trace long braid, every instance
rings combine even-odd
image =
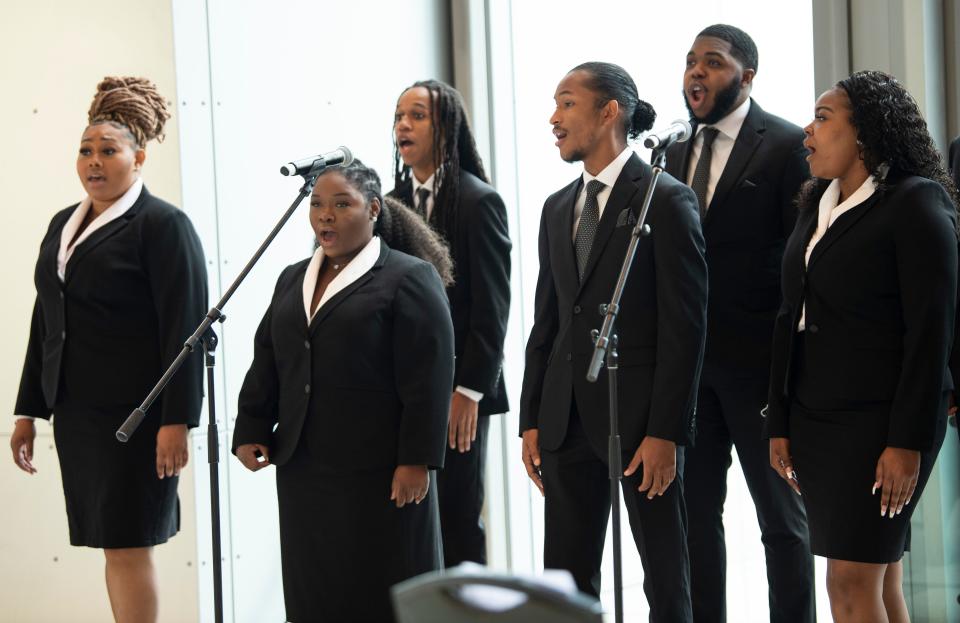
[[[88,113],[88,121],[90,125],[107,122],[117,126],[121,126],[131,134],[137,147],[143,148],[147,142],[155,138],[161,143],[164,137],[163,131],[165,123],[170,117],[166,101],[158,91],[156,85],[147,79],[139,77],[106,77],[99,83]]]
[[[407,89],[419,87],[425,88],[429,93],[433,133],[434,162],[443,163],[434,178],[433,196],[434,200],[433,218],[437,229],[451,245],[455,244],[459,201],[459,181],[461,170],[466,171],[489,183],[467,117],[463,100],[459,92],[446,83],[435,80],[417,81]],[[399,187],[411,179],[411,168],[403,165],[398,149],[395,144],[394,156],[395,186]]]

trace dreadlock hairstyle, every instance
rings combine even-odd
[[[471,173],[489,184],[469,123],[461,94],[448,84],[437,80],[417,81],[403,92],[421,86],[429,92],[433,141],[434,161],[442,165],[435,175],[433,184],[434,210],[432,216],[439,230],[452,243],[456,226],[459,200],[459,178],[461,170]],[[399,187],[411,179],[411,168],[402,163],[398,146],[394,141],[394,156],[395,188]]]
[[[656,112],[650,104],[640,99],[636,85],[631,76],[621,66],[604,62],[587,62],[579,65],[568,72],[582,71],[588,74],[587,87],[597,94],[596,107],[601,108],[612,100],[616,100],[622,111],[621,116],[625,135],[631,139],[635,139],[643,133],[651,129],[656,118]]]
[[[908,175],[923,177],[939,183],[951,197],[955,210],[960,203],[957,188],[943,166],[942,158],[929,133],[926,123],[914,98],[893,76],[879,71],[858,71],[835,85],[847,94],[850,104],[850,121],[856,132],[858,144],[865,168],[876,180],[881,189],[888,177]],[[813,179],[805,183],[798,198],[798,206],[804,210],[814,205],[830,181]]]
[[[325,169],[321,176],[330,173],[341,173],[350,185],[363,195],[368,205],[375,199],[379,201],[381,208],[378,219],[374,226],[374,234],[380,236],[393,249],[419,258],[432,264],[436,269],[445,287],[453,284],[453,263],[448,250],[441,237],[428,226],[418,214],[398,200],[383,197],[380,179],[375,170],[367,166],[358,159],[354,159],[348,166],[335,166]]]
[[[108,123],[119,129],[126,130],[137,148],[143,148],[147,142],[155,138],[161,143],[164,137],[163,131],[165,123],[170,117],[165,99],[161,96],[154,84],[145,78],[135,77],[106,77],[99,83],[88,113],[88,125]]]

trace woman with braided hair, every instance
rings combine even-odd
[[[251,472],[276,464],[283,584],[287,620],[296,623],[313,621],[386,623],[393,620],[389,588],[395,583],[442,566],[436,487],[430,472],[444,465],[444,444],[453,374],[453,333],[443,286],[450,281],[450,258],[440,239],[407,207],[382,197],[378,174],[357,159],[348,166],[329,167],[318,177],[310,201],[310,222],[319,245],[313,256],[286,268],[278,279],[273,297],[254,338],[254,357],[241,389],[233,439],[233,453]]]
[[[140,176],[149,140],[161,140],[168,113],[164,99],[147,79],[107,77],[99,84],[80,143],[76,169],[86,194],[82,201],[55,214],[42,241],[34,275],[37,294],[16,408],[18,419],[11,440],[14,461],[24,472],[33,473],[34,418],[53,419],[53,430],[63,481],[71,545],[103,548],[106,560],[106,583],[115,621],[148,622],[157,620],[157,583],[152,560],[152,547],[165,542],[179,530],[178,474],[188,461],[187,429],[198,424],[202,395],[202,360],[191,356],[154,405],[150,414],[127,444],[117,442],[113,433],[149,392],[204,315],[207,301],[206,271],[200,242],[186,214],[148,192]]]
[[[879,71],[860,71],[844,79],[817,99],[813,121],[804,129],[812,178],[800,189],[798,221],[784,251],[782,275],[783,302],[776,321],[766,431],[769,438],[771,467],[801,496],[807,513],[812,553],[827,558],[827,585],[834,621],[909,621],[901,585],[903,552],[909,548],[910,522],[944,439],[949,392],[954,389],[947,361],[953,339],[958,271],[956,189],[946,173],[916,101],[895,78]]]

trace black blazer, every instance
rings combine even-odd
[[[485,394],[479,405],[479,415],[485,415],[508,412],[509,407],[502,371],[503,350],[510,305],[511,242],[509,237],[506,211],[503,201],[493,188],[469,172],[461,171],[459,183],[459,196],[457,232],[439,231],[449,241],[454,265],[455,283],[447,289],[455,335],[456,364],[454,386],[462,386]],[[388,195],[413,206],[412,180],[391,191]]]
[[[780,305],[780,268],[784,246],[795,224],[796,210],[793,201],[802,183],[809,175],[801,128],[766,112],[752,99],[750,108],[720,179],[702,224],[710,282],[705,361],[766,377],[769,373],[770,345],[776,313]],[[693,140],[672,145],[667,152],[666,172],[686,183]]]
[[[67,403],[95,406],[139,405],[182,349],[184,343],[204,317],[207,303],[206,269],[201,244],[188,217],[178,209],[144,190],[129,211],[96,231],[76,248],[66,266],[64,283],[57,276],[57,260],[62,229],[77,205],[56,213],[41,244],[35,271],[36,296],[27,351],[15,413],[48,419],[56,404]],[[164,424],[186,423],[197,426],[202,402],[202,355],[190,356],[153,407]]]
[[[953,339],[958,267],[955,208],[943,188],[932,180],[911,176],[897,179],[892,176],[869,199],[839,216],[814,248],[805,270],[804,253],[817,224],[817,203],[801,212],[795,231],[788,241],[783,263],[783,304],[776,321],[766,435],[773,437],[789,437],[789,403],[800,394],[806,407],[819,410],[858,411],[882,409],[889,412],[888,446],[921,450],[932,448],[938,419],[946,415],[941,410],[942,392],[954,387],[946,364]],[[791,359],[797,340],[805,340],[806,361],[803,387],[799,387],[791,372]],[[796,330],[804,303],[806,307],[805,331],[799,334]]]
[[[595,384],[584,379],[593,349],[590,332],[602,324],[599,306],[609,301],[653,170],[634,153],[627,162],[610,195],[602,214],[581,285],[578,279],[573,241],[574,205],[582,184],[582,176],[546,200],[542,213],[539,240],[540,267],[535,297],[534,322],[528,341],[520,410],[520,431],[538,427],[541,448],[555,451],[564,440],[574,399],[588,438],[600,456],[605,456],[609,429],[606,369]],[[653,233],[641,240],[622,299],[616,330],[619,340],[619,426],[625,455],[631,455],[646,435],[686,444],[692,442],[698,378],[702,361],[706,323],[707,273],[696,198],[691,189],[665,174],[660,177],[647,217]]]
[[[309,259],[287,267],[280,275],[272,300],[254,338],[254,358],[241,388],[232,449],[248,442],[271,446],[271,462],[280,466],[289,460],[303,436],[317,464],[340,473],[386,468],[403,464],[442,467],[453,375],[453,332],[442,284],[432,265],[389,248],[383,242],[380,256],[373,268],[330,299],[319,309],[308,327],[301,291]]]

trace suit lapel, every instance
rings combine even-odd
[[[368,282],[373,278],[375,273],[382,267],[386,260],[389,250],[387,246],[381,243],[381,252],[379,258],[372,268],[332,297],[317,311],[309,325],[309,333],[312,335],[316,332],[317,328],[330,314],[335,309],[349,296]],[[302,294],[300,298],[302,310]]]
[[[808,272],[816,262],[832,245],[869,212],[872,207],[878,202],[882,193],[877,190],[865,201],[837,217],[833,224],[827,230],[824,235],[814,247],[807,265]]]
[[[763,139],[765,128],[762,109],[755,102],[751,101],[750,109],[733,146],[730,156],[718,181],[705,218],[705,222],[710,220],[710,216],[716,208],[722,209],[727,196],[731,191],[741,180],[741,175]]]
[[[637,155],[633,154],[625,165],[613,188],[604,208],[592,246],[586,268],[580,284],[581,288],[589,278],[592,271],[616,227],[619,215],[622,210],[629,206],[632,199],[639,189],[639,182],[643,176],[643,168]]]
[[[577,277],[573,229],[575,204],[582,186],[582,174],[577,180],[568,185],[558,198],[555,205],[560,218],[552,220],[550,235],[552,239],[559,241],[558,247],[560,251],[555,272],[558,275],[571,277],[576,285]]]
[[[688,184],[687,173],[697,128],[696,122],[692,122],[691,138],[683,143],[675,143],[668,151],[665,171],[683,184]]]
[[[58,257],[62,232],[71,215],[77,206],[75,206],[71,209],[66,211],[58,225],[54,227],[40,251],[38,260],[39,270],[46,274],[46,276],[54,282],[59,283],[58,268]]]
[[[122,215],[93,232],[88,238],[79,245],[75,247],[69,260],[66,264],[64,282],[68,283],[81,261],[94,249],[102,243],[126,227],[138,213],[150,196],[145,186],[139,197],[133,205]]]

